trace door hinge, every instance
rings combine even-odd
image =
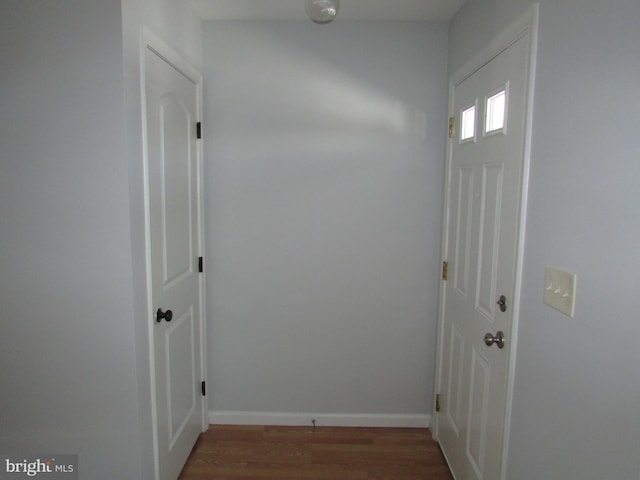
[[[201,390],[202,396],[206,396],[206,383],[207,382],[203,381],[201,383]]]
[[[435,412],[440,412],[440,394],[436,394],[435,408]]]
[[[202,273],[203,271],[203,258],[201,255],[198,260],[198,269],[199,273]]]
[[[449,125],[448,132],[449,138],[454,138],[455,134],[455,117],[450,117],[449,120]]]
[[[202,137],[202,126],[201,122],[197,122],[196,127],[196,137],[197,139],[201,139]]]
[[[443,261],[442,264],[442,280],[447,281],[448,279],[448,263],[447,261]]]

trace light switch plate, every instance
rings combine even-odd
[[[576,284],[577,278],[576,274],[567,271],[548,264],[545,268],[545,281],[543,298],[544,303],[572,318],[574,317],[576,296]]]

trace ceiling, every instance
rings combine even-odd
[[[337,21],[449,21],[465,0],[341,0],[341,5]],[[186,0],[200,17],[204,20],[302,20],[307,19],[303,0]]]

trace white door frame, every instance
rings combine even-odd
[[[536,3],[497,36],[483,49],[454,73],[449,79],[449,117],[455,117],[454,94],[455,86],[461,83],[522,37],[528,35],[529,49],[529,71],[527,77],[525,130],[524,134],[522,184],[522,199],[519,210],[518,240],[515,270],[515,296],[513,300],[513,313],[509,363],[508,364],[507,395],[504,430],[503,452],[501,470],[501,480],[505,480],[509,442],[510,425],[515,371],[523,264],[525,241],[525,230],[532,130],[534,85],[536,65],[539,5]],[[449,207],[450,171],[453,138],[448,140],[447,147],[447,158],[446,162],[442,235],[442,259],[446,260],[448,256]],[[435,391],[435,396],[440,392],[442,383],[442,358],[445,312],[445,290],[443,282],[440,289],[438,323]],[[437,441],[439,433],[439,414],[435,411],[436,401],[434,397],[433,426],[433,436]]]
[[[202,75],[190,64],[171,48],[168,44],[155,34],[148,27],[143,26],[141,31],[140,66],[142,118],[143,171],[144,181],[145,235],[145,254],[149,355],[150,381],[150,404],[152,420],[153,448],[155,479],[160,480],[156,393],[155,368],[154,325],[153,317],[154,308],[152,294],[150,210],[148,140],[146,114],[147,109],[146,100],[146,70],[145,51],[149,49],[161,57],[196,85],[197,103],[197,118],[202,119]],[[197,168],[198,237],[199,251],[198,256],[205,257],[204,238],[203,162],[203,148],[201,140],[197,144],[196,158]],[[199,320],[201,333],[200,346],[201,356],[200,360],[203,379],[207,379],[206,366],[206,319],[205,308],[206,304],[205,271],[199,274],[200,316]],[[208,417],[206,397],[202,401],[201,413],[202,423],[202,432],[208,428]]]

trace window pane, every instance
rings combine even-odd
[[[475,127],[476,107],[472,106],[462,112],[461,119],[461,141],[476,137],[475,136]]]
[[[485,130],[487,133],[502,129],[504,126],[506,97],[506,93],[504,90],[487,99],[486,112],[486,125]]]

